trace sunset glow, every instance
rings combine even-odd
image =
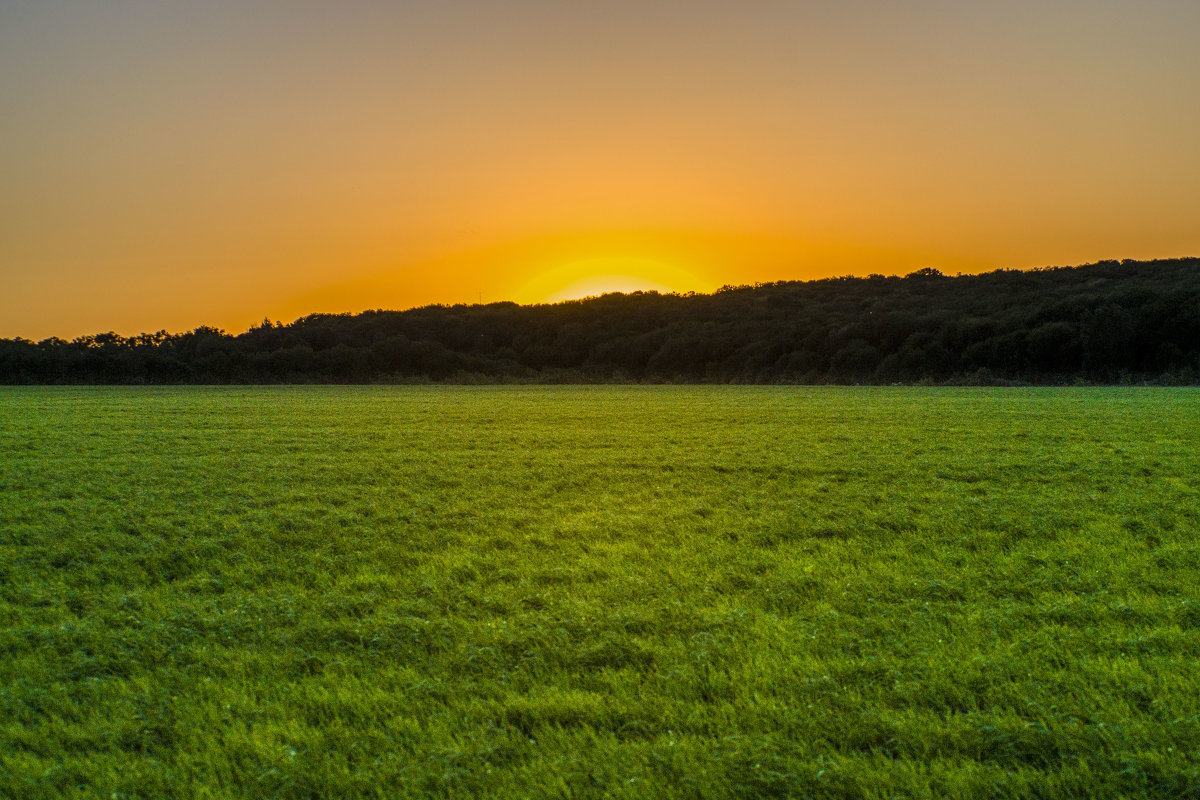
[[[654,291],[663,293],[713,290],[710,282],[682,268],[650,259],[640,259],[632,257],[600,257],[569,262],[556,267],[539,269],[512,297],[519,302],[535,303],[544,302],[551,303],[618,292]]]
[[[668,293],[673,291],[669,286],[628,275],[598,274],[583,278],[565,287],[561,290],[546,296],[545,302],[553,303],[569,300],[600,296],[611,293],[631,293],[641,291],[649,291]]]
[[[117,0],[102,4],[9,4],[0,10],[0,277],[0,336],[40,337],[216,326],[238,331],[265,317],[288,320],[307,313],[495,301],[542,302],[611,290],[708,291],[723,285],[936,267],[948,273],[1200,254],[1199,55],[1191,36],[1200,26],[1200,4],[1173,2],[1090,4],[1021,1],[1003,4],[754,2],[478,3],[212,3],[155,5]]]

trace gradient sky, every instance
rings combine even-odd
[[[272,0],[0,1],[0,336],[39,338],[115,330],[124,334],[211,324],[236,332],[265,317],[289,321],[305,313],[511,299],[534,302],[613,289],[711,290],[723,284],[936,268],[948,272],[1200,254],[1200,3],[1194,0],[945,2],[726,0],[279,2]]]

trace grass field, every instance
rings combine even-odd
[[[637,387],[410,388],[0,389],[0,796],[5,797],[962,797],[1200,797],[1200,394],[1197,390]]]

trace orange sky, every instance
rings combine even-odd
[[[265,316],[286,321],[307,313],[510,299],[532,303],[611,289],[711,290],[721,285],[936,267],[948,272],[1200,254],[1200,48],[1200,3],[1183,0],[985,3],[773,0],[662,2],[248,2],[48,1],[0,6],[0,336],[43,337],[216,326],[239,332]]]

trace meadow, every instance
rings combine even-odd
[[[1200,797],[1200,391],[1185,389],[1017,389],[614,386],[610,387],[0,388],[0,796],[8,798],[431,797]]]

